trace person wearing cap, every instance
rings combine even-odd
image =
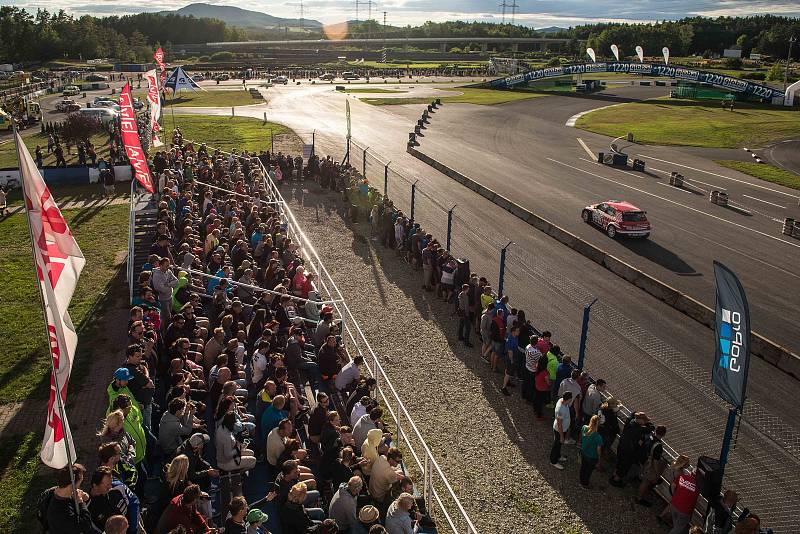
[[[268,515],[258,508],[252,508],[247,514],[246,518],[247,526],[246,534],[269,534],[265,528],[262,528],[263,524],[269,519]]]
[[[197,432],[189,437],[176,452],[178,454],[184,454],[189,460],[187,475],[188,479],[194,483],[199,485],[204,491],[208,491],[210,484],[209,478],[219,476],[219,471],[215,469],[207,462],[203,458],[203,447],[210,442],[210,435]]]
[[[380,511],[374,506],[370,505],[366,505],[359,510],[358,517],[358,523],[353,528],[355,534],[366,534],[372,532],[372,527],[378,525],[379,527]]]
[[[672,463],[672,468],[676,475],[671,485],[672,496],[669,507],[673,525],[668,534],[686,534],[699,496],[699,491],[695,471],[690,469],[690,462],[688,456],[681,455]]]
[[[119,367],[113,374],[113,379],[107,388],[108,400],[108,412],[110,412],[117,396],[121,394],[126,394],[133,402],[137,407],[137,409],[140,409],[135,397],[128,386],[129,381],[133,379],[133,375],[127,367]]]

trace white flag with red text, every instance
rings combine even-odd
[[[60,407],[65,406],[70,375],[78,337],[67,310],[81,272],[85,264],[85,259],[40,173],[18,133],[15,133],[26,209],[33,241],[32,245],[47,325],[52,366],[50,394],[47,411],[47,420],[40,457],[46,465],[58,469],[68,465],[67,445],[70,447],[70,458],[75,459],[75,452],[66,415],[62,418],[56,395],[60,396]],[[57,382],[59,391],[55,387]]]
[[[158,132],[162,131],[158,121],[161,113],[161,102],[158,78],[155,68],[145,73],[145,77],[148,83],[148,88],[147,97],[149,104],[149,114],[152,133],[152,140],[153,146],[157,147],[164,146],[158,137]]]
[[[130,90],[130,84],[126,83],[119,96],[120,116],[120,133],[125,150],[133,170],[135,179],[150,193],[154,193],[153,183],[146,158],[141,146],[138,132],[137,119],[133,105]]]
[[[160,46],[155,52],[153,57],[158,65],[160,70],[160,79],[162,88],[166,76],[165,71],[164,56],[164,52]]]

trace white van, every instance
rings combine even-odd
[[[355,72],[348,71],[346,71],[342,73],[342,78],[345,80],[356,80],[360,79],[360,75],[359,77]]]
[[[94,107],[92,108],[87,108],[81,109],[75,112],[83,115],[98,119],[105,125],[112,121],[117,119],[119,113],[113,109],[109,108],[100,108]]]

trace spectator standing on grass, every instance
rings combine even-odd
[[[553,441],[550,454],[550,462],[553,467],[559,470],[563,470],[564,466],[562,462],[567,458],[561,455],[562,446],[566,441],[570,424],[570,407],[573,401],[571,392],[565,392],[561,398],[557,401],[554,409],[553,436]]]
[[[72,534],[97,532],[93,526],[90,513],[87,507],[89,495],[80,489],[86,469],[80,464],[76,463],[60,470],[57,476],[57,486],[51,492],[45,515],[48,529],[52,534]],[[75,479],[75,489],[73,493],[71,476]],[[75,503],[77,497],[78,509],[76,509]]]
[[[677,475],[671,485],[672,496],[669,507],[672,520],[672,528],[668,534],[687,534],[691,520],[699,495],[696,476],[694,471],[689,469],[689,457],[682,455],[675,460],[672,466]]]
[[[602,449],[602,438],[598,432],[599,419],[599,415],[592,415],[588,425],[584,425],[581,430],[581,451],[580,484],[582,488],[590,489],[590,478],[599,460]]]
[[[474,346],[470,342],[471,323],[470,316],[470,288],[469,284],[463,284],[457,298],[458,303],[458,307],[457,307],[459,319],[458,328],[458,337],[459,341],[463,341],[466,347],[470,347]]]

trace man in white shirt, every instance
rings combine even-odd
[[[293,432],[292,422],[288,419],[284,419],[279,423],[278,427],[274,428],[268,435],[266,442],[266,452],[267,460],[271,466],[276,467],[278,459],[285,449],[285,444],[289,437]]]
[[[554,411],[555,418],[553,425],[553,433],[554,437],[550,455],[550,462],[553,467],[559,470],[563,470],[565,466],[561,463],[567,459],[561,455],[562,445],[566,443],[567,435],[571,420],[570,417],[570,408],[573,402],[572,393],[567,390],[557,402]]]
[[[558,395],[560,398],[566,392],[570,392],[572,395],[573,402],[570,406],[570,420],[573,428],[566,427],[565,430],[569,434],[564,443],[568,445],[574,444],[576,440],[571,437],[576,434],[576,428],[580,423],[581,415],[578,411],[582,403],[582,389],[578,380],[581,372],[577,369],[573,369],[570,377],[563,380],[559,386]]]
[[[359,421],[361,417],[368,413],[369,406],[372,402],[371,397],[367,396],[363,396],[354,406],[350,414],[350,420],[351,425],[355,425],[355,423]]]
[[[344,366],[336,377],[335,380],[335,386],[338,391],[342,392],[349,389],[353,382],[357,381],[361,377],[360,366],[363,362],[363,356],[358,355]]]
[[[270,345],[267,341],[263,341],[259,342],[257,350],[253,353],[251,365],[252,369],[252,373],[251,382],[259,388],[260,390],[261,382],[264,378],[264,373],[268,366],[269,362],[268,353]]]

